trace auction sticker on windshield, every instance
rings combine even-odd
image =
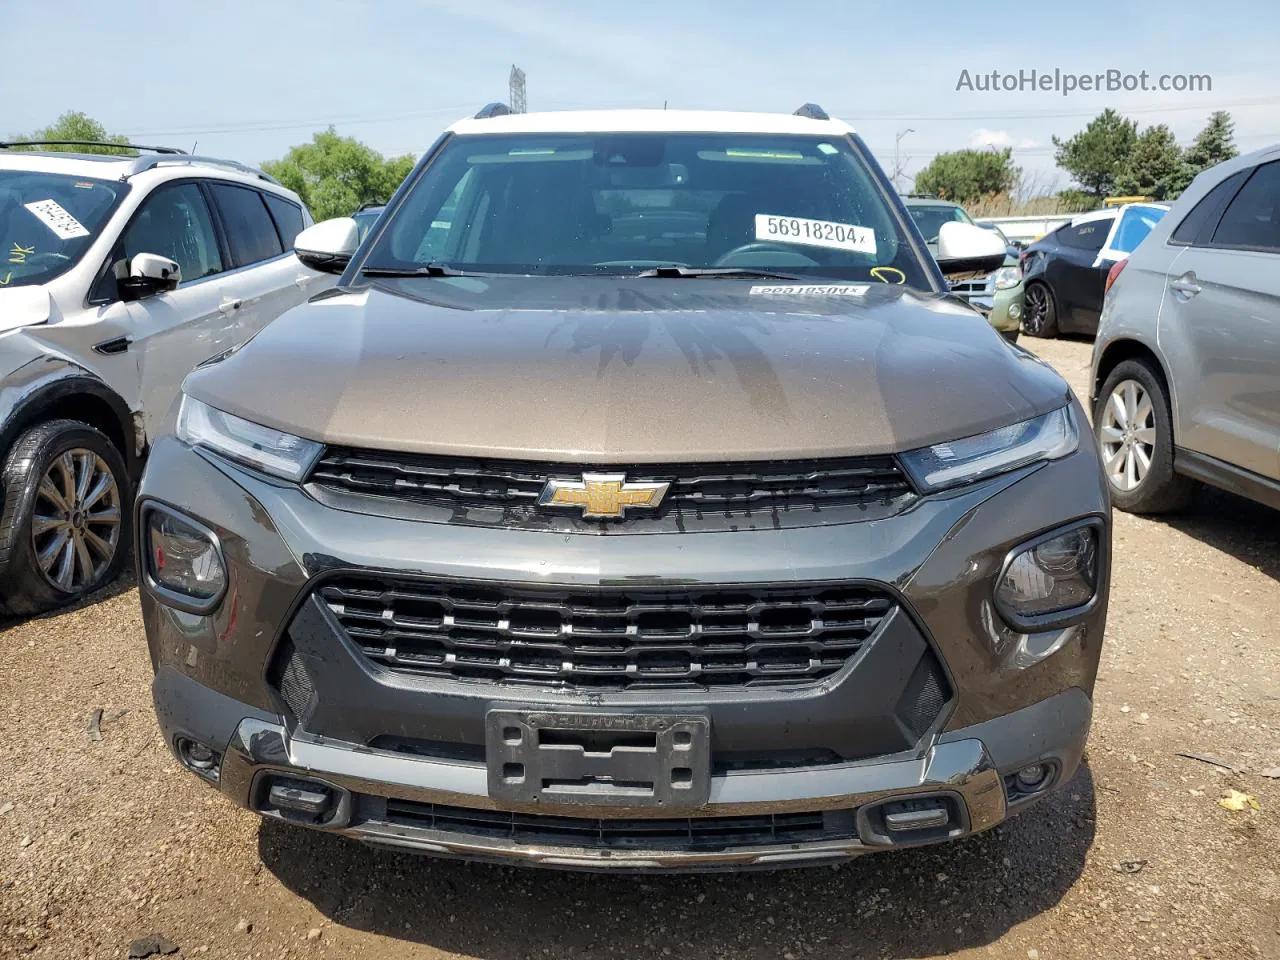
[[[847,250],[874,255],[877,251],[874,231],[868,227],[822,220],[762,214],[756,214],[755,219],[755,235],[757,240],[776,241],[786,243]]]
[[[752,285],[748,295],[779,296],[864,296],[869,289],[868,285],[839,284],[807,285],[788,284],[784,285]]]
[[[52,198],[25,204],[25,208],[61,239],[67,240],[90,235],[90,231],[83,226],[74,216]]]

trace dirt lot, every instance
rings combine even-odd
[[[1280,958],[1280,781],[1260,774],[1280,765],[1280,529],[1274,513],[1224,495],[1204,492],[1192,512],[1167,522],[1118,515],[1112,608],[1087,767],[1056,797],[988,835],[945,847],[862,859],[847,866],[770,874],[646,879],[571,875],[472,866],[378,852],[333,837],[264,825],[177,769],[157,734],[148,693],[150,675],[135,590],[123,584],[98,603],[45,619],[0,626],[0,956],[123,958],[132,939],[158,932],[180,947],[180,957],[475,957],[495,960],[578,957],[902,958],[941,955],[1012,958],[1183,957]],[[1082,392],[1090,351],[1086,342],[1052,342],[1039,348]],[[1261,809],[1231,812],[1217,803],[1232,788],[1255,797]],[[100,742],[87,736],[90,714],[103,709]],[[1235,772],[1179,756],[1183,751],[1213,757]]]

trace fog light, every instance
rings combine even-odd
[[[1009,306],[1008,313],[1010,319],[1016,320],[1020,319],[1022,312],[1022,306],[1018,303],[1014,303]]]
[[[996,591],[997,604],[1015,619],[1036,617],[1084,606],[1093,598],[1096,589],[1097,559],[1097,530],[1093,525],[1080,526],[1024,547],[1006,566]]]
[[[215,780],[219,777],[221,757],[219,753],[208,746],[199,742],[184,737],[177,739],[175,746],[179,757],[183,764],[194,772],[207,779]]]
[[[164,589],[202,604],[210,604],[221,595],[226,585],[226,571],[214,535],[193,521],[154,506],[146,513],[147,569],[153,582]]]
[[[1023,768],[1016,773],[1015,778],[1018,788],[1026,792],[1034,792],[1043,787],[1051,774],[1051,769],[1047,764],[1037,763]]]

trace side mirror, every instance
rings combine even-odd
[[[138,253],[129,261],[128,276],[118,280],[117,285],[121,298],[125,300],[137,300],[175,289],[181,280],[181,271],[178,263],[166,257],[149,253]]]
[[[315,224],[299,233],[295,239],[294,248],[298,259],[305,265],[321,272],[340,274],[344,271],[359,245],[359,229],[357,221],[349,216],[326,220]]]
[[[937,261],[943,273],[950,279],[972,274],[987,274],[1000,268],[1004,263],[1007,253],[1006,245],[999,235],[976,225],[954,221],[943,224],[939,232]]]

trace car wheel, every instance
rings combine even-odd
[[[1120,509],[1134,513],[1155,513],[1175,511],[1186,506],[1194,489],[1194,482],[1173,472],[1173,436],[1171,410],[1163,378],[1145,361],[1131,360],[1119,364],[1107,377],[1095,405],[1094,424],[1113,504]]]
[[[0,518],[0,608],[11,615],[29,615],[72,602],[111,582],[119,575],[127,559],[131,532],[130,519],[133,491],[123,457],[104,434],[83,422],[59,420],[39,424],[26,431],[13,446],[3,468],[3,511]]]
[[[1058,336],[1058,325],[1055,305],[1052,293],[1045,283],[1034,282],[1027,285],[1024,295],[1024,309],[1021,328],[1023,332],[1030,336],[1042,338],[1052,338]]]

